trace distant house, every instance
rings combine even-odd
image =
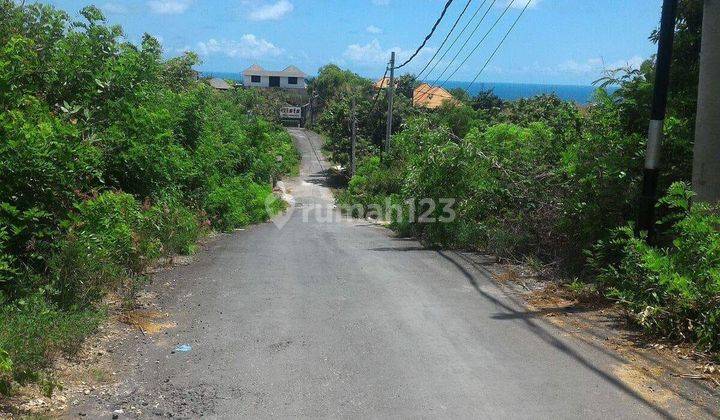
[[[449,101],[455,104],[459,104],[459,101],[452,96],[449,92],[441,87],[432,86],[426,83],[422,83],[413,92],[413,106],[423,107],[429,109],[435,109],[441,106],[445,102]]]
[[[243,72],[243,85],[247,88],[257,87],[258,88],[269,88],[298,89],[305,90],[307,86],[306,83],[306,74],[294,66],[290,66],[281,71],[272,71],[266,70],[258,65],[254,65]]]
[[[233,87],[224,80],[219,78],[212,78],[207,80],[207,83],[212,87],[216,89],[221,91],[225,91],[233,89]]]
[[[389,84],[389,77],[384,77],[375,82],[373,86],[375,90],[379,90],[387,88]],[[396,79],[395,84],[396,89],[398,85],[398,84]]]

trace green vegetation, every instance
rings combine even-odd
[[[703,347],[717,349],[720,330],[720,213],[717,207],[711,207],[704,203],[697,203],[690,206],[692,193],[686,184],[678,182],[672,185],[667,195],[660,204],[668,207],[671,212],[663,221],[673,239],[667,246],[658,248],[649,246],[643,237],[638,237],[629,226],[614,229],[608,240],[598,242],[591,254],[590,264],[598,274],[599,281],[606,286],[608,295],[631,308],[638,316],[638,322],[647,329],[677,339],[693,340]]]
[[[9,0],[0,1],[0,392],[10,391],[12,381],[48,383],[43,370],[59,352],[73,351],[102,319],[101,299],[108,291],[118,291],[129,305],[148,265],[164,255],[193,253],[198,238],[209,229],[229,230],[266,219],[282,206],[272,197],[272,181],[296,168],[298,158],[288,134],[281,128],[258,117],[270,109],[256,93],[242,91],[218,93],[196,79],[192,67],[198,60],[193,53],[163,61],[161,45],[147,34],[138,46],[124,40],[121,27],[107,25],[101,12],[92,6],[81,10],[81,20],[73,21],[66,13],[42,4],[21,5]]]
[[[460,106],[446,105],[433,111],[404,108],[410,99],[399,92],[398,118],[389,154],[381,154],[383,114],[369,112],[369,82],[332,68],[334,90],[358,96],[360,140],[358,170],[338,199],[345,205],[404,205],[415,204],[415,218],[392,223],[401,234],[412,235],[431,245],[488,251],[503,257],[520,260],[530,258],[559,267],[559,273],[586,280],[588,287],[573,283],[575,290],[598,290],[628,308],[641,326],[668,338],[691,340],[703,349],[720,350],[720,255],[718,231],[720,218],[717,209],[700,204],[690,205],[692,193],[681,183],[690,181],[697,82],[702,1],[681,0],[664,147],[660,189],[669,194],[657,205],[662,221],[658,242],[651,246],[633,228],[640,186],[654,71],[653,60],[646,61],[640,69],[621,69],[607,73],[599,82],[620,87],[611,93],[599,88],[591,104],[583,108],[549,95],[505,103],[488,91],[464,100]],[[325,113],[318,121],[319,129],[327,135],[331,156],[343,165],[348,161],[349,99],[325,85]],[[443,213],[439,198],[455,198],[456,217],[450,222],[420,223],[417,216],[427,209],[417,200],[430,198],[438,204],[429,215],[438,219]],[[386,107],[381,99],[379,109]]]

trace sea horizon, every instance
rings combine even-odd
[[[590,103],[594,94],[600,87],[591,85],[573,84],[564,84],[560,83],[554,84],[527,83],[515,82],[476,82],[470,85],[469,82],[457,81],[448,81],[444,86],[447,90],[458,88],[462,88],[466,90],[470,96],[476,96],[479,92],[490,90],[501,99],[509,101],[533,97],[544,94],[555,94],[561,99],[575,102],[582,105]],[[230,80],[242,83],[242,73],[228,72],[200,71],[202,77],[215,77]],[[611,92],[614,88],[605,88]],[[433,81],[422,81],[430,84]]]

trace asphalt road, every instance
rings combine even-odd
[[[328,165],[319,153],[320,139],[311,132],[290,129],[303,156],[300,178],[286,181],[286,188],[296,201],[288,217],[281,217],[277,223],[261,224],[218,239],[193,264],[156,275],[154,287],[172,283],[172,290],[159,298],[161,306],[171,314],[178,327],[156,338],[142,338],[127,344],[125,351],[137,355],[116,395],[83,408],[91,417],[109,414],[112,409],[135,407],[148,416],[172,414],[177,417],[326,417],[349,416],[376,417],[591,418],[653,418],[670,415],[613,377],[614,356],[573,338],[531,316],[492,281],[482,264],[456,253],[425,250],[416,241],[394,238],[390,231],[361,220],[318,221],[304,210],[313,205],[333,205],[324,172]],[[189,344],[193,350],[184,353],[171,351],[179,344]]]

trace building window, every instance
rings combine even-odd
[[[253,75],[252,77],[251,75],[251,82],[254,83],[260,83],[261,81],[261,76],[257,76]]]
[[[298,83],[298,78],[296,77],[288,77],[288,84],[291,85],[297,85]]]

